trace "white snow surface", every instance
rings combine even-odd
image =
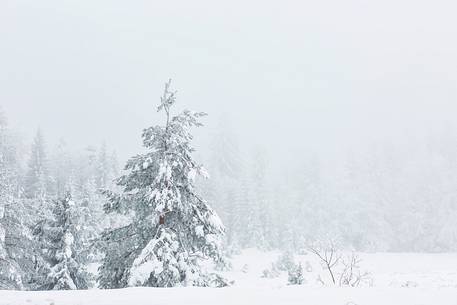
[[[384,253],[360,254],[363,260],[362,267],[371,273],[373,278],[373,287],[346,288],[322,286],[314,280],[322,271],[316,260],[309,254],[296,257],[297,261],[311,264],[313,271],[304,273],[307,284],[300,286],[287,286],[287,274],[283,273],[279,277],[271,279],[261,277],[262,271],[270,267],[280,254],[279,252],[261,252],[252,248],[232,258],[233,270],[224,275],[236,282],[229,288],[197,288],[193,287],[183,288],[133,288],[114,290],[64,291],[34,292],[0,291],[0,305],[90,305],[119,305],[123,304],[134,305],[245,305],[300,305],[432,305],[457,305],[457,254],[388,254]]]

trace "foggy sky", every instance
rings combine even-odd
[[[106,141],[124,159],[139,150],[141,129],[161,121],[155,111],[165,81],[171,77],[178,92],[177,110],[188,108],[209,113],[203,133],[210,134],[224,115],[228,117],[241,142],[262,145],[281,162],[289,162],[279,158],[283,153],[310,150],[338,153],[342,147],[357,147],[381,140],[399,139],[404,141],[443,127],[456,129],[457,99],[457,20],[455,16],[457,6],[454,1],[409,1],[404,0],[362,1],[290,1],[136,1],[1,0],[0,5],[0,104],[7,114],[11,125],[29,138],[40,126],[51,145],[61,137],[79,147]]]

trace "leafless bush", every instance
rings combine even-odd
[[[341,256],[336,247],[334,242],[332,241],[326,244],[320,243],[316,243],[307,247],[309,251],[317,256],[326,270],[327,270],[332,280],[333,284],[337,284],[334,270],[335,266],[340,262]],[[319,281],[325,284],[325,282],[319,277]]]
[[[372,285],[372,281],[371,277],[369,273],[361,270],[360,265],[361,259],[356,253],[352,252],[352,253],[341,260],[341,263],[343,267],[339,277],[339,286],[345,286],[356,287],[362,284],[367,284],[371,286]]]
[[[316,243],[308,247],[309,251],[318,257],[323,267],[329,274],[333,285],[356,287],[362,284],[372,285],[372,279],[369,273],[361,270],[360,266],[361,258],[354,252],[347,256],[343,257],[343,256],[338,249],[335,242],[331,241],[326,243]],[[325,286],[325,282],[320,275],[317,280]]]

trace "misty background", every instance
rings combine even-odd
[[[280,232],[291,230],[300,235],[292,242],[301,243],[304,235],[341,234],[346,243],[362,249],[446,251],[457,247],[457,227],[455,223],[457,199],[457,85],[457,22],[454,15],[457,6],[451,1],[378,1],[367,4],[362,1],[173,1],[37,1],[4,0],[0,4],[0,105],[7,115],[10,127],[20,134],[26,148],[30,144],[38,128],[42,130],[48,151],[53,151],[62,137],[75,151],[104,142],[117,153],[119,165],[142,149],[140,135],[142,128],[164,122],[155,111],[165,82],[169,77],[178,91],[177,110],[186,108],[210,114],[195,135],[198,159],[208,166],[212,179],[201,184],[202,191],[217,210],[241,247],[256,243],[239,237],[260,211],[270,210],[261,222],[265,236],[269,227],[277,228],[276,237],[268,246],[282,246]],[[240,216],[233,217],[234,201],[238,203]],[[242,210],[244,206],[256,206],[253,211]]]

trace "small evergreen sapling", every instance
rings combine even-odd
[[[304,272],[304,271],[302,266],[300,262],[299,264],[288,270],[288,284],[291,285],[302,285],[305,283]]]

